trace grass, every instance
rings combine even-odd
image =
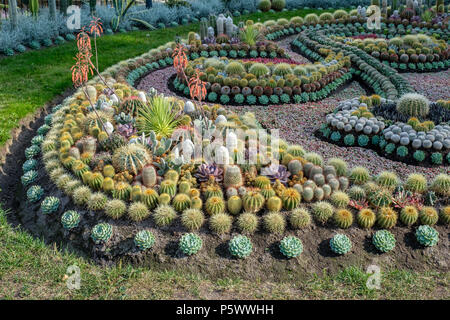
[[[433,272],[419,273],[409,271],[387,270],[382,275],[381,290],[370,290],[365,286],[368,276],[360,267],[347,268],[334,276],[326,272],[310,275],[304,280],[296,282],[276,283],[264,281],[250,281],[238,278],[228,278],[212,280],[198,275],[172,271],[155,271],[119,263],[113,267],[100,267],[83,258],[54,245],[48,246],[21,229],[13,228],[7,221],[7,213],[0,208],[0,282],[0,299],[219,299],[406,299],[449,298],[447,286],[450,274]],[[11,129],[17,127],[20,120],[71,87],[70,70],[75,52],[75,42],[0,59],[0,148],[9,139]],[[100,70],[104,69],[122,60],[139,55],[153,48],[173,40],[176,35],[183,35],[192,30],[198,30],[198,24],[150,32],[142,31],[101,37],[98,41],[100,53]],[[236,19],[268,20],[282,17],[303,16],[316,10],[298,10],[280,13],[253,14]],[[71,290],[67,288],[68,273],[67,268],[73,265],[80,267],[81,285],[79,290]]]
[[[113,267],[101,267],[91,263],[87,260],[65,250],[57,249],[56,245],[46,246],[42,240],[34,238],[29,234],[8,224],[6,211],[0,209],[0,274],[0,299],[426,299],[449,299],[448,287],[449,273],[428,272],[422,273],[408,271],[388,270],[382,274],[381,290],[371,290],[366,287],[368,276],[361,268],[355,267],[346,268],[336,275],[326,273],[309,275],[305,280],[282,283],[275,283],[263,281],[249,281],[238,278],[225,278],[212,281],[200,275],[171,271],[155,271],[144,268],[139,268],[119,263]],[[79,266],[81,279],[79,290],[67,288],[68,275],[67,268],[73,265]]]

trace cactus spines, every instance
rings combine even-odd
[[[302,198],[304,201],[309,202],[313,200],[314,196],[314,190],[310,187],[305,187],[303,190],[302,194]]]
[[[343,234],[337,234],[332,238],[330,240],[330,247],[333,252],[337,254],[342,255],[347,253],[351,250],[352,246],[350,239],[345,235]]]
[[[120,181],[116,183],[113,190],[112,189],[112,194],[113,198],[118,199],[125,201],[128,201],[130,198],[132,189],[131,185],[126,182]]]
[[[314,218],[320,222],[320,223],[325,224],[333,215],[334,210],[332,205],[329,203],[325,201],[319,201],[312,206],[312,212],[314,216]]]
[[[233,187],[234,188],[239,188],[243,183],[242,175],[241,170],[238,165],[230,165],[225,167],[224,174],[224,179],[223,181],[225,188]]]
[[[259,222],[258,218],[255,214],[246,212],[240,215],[237,219],[237,225],[241,232],[245,233],[250,234],[254,233],[257,230]]]
[[[177,183],[179,179],[179,175],[178,172],[172,169],[170,170],[169,170],[165,173],[164,178],[166,180],[171,180]]]
[[[250,240],[250,239],[245,236],[241,235],[239,235],[232,238],[229,243],[229,248],[230,254],[236,257],[241,259],[245,258],[250,255],[253,249],[253,246]]]
[[[203,205],[203,201],[202,200],[199,196],[195,196],[191,198],[191,208],[194,209],[202,209]]]
[[[145,204],[141,202],[134,202],[129,206],[128,211],[128,215],[131,220],[139,222],[149,217],[150,216],[150,212]]]
[[[154,244],[155,242],[155,238],[153,234],[150,231],[146,230],[141,230],[135,235],[134,239],[134,243],[138,249],[142,251],[150,249]]]
[[[232,218],[230,215],[223,213],[217,213],[210,217],[209,222],[210,230],[219,235],[225,234],[230,232],[232,225]]]
[[[397,103],[397,111],[400,113],[410,117],[419,117],[424,118],[428,115],[429,111],[429,105],[430,103],[427,98],[419,94],[413,93],[408,93],[400,97]]]
[[[428,225],[422,225],[417,228],[416,233],[416,238],[417,240],[421,245],[430,247],[436,245],[439,240],[439,234],[437,230],[432,227]]]
[[[113,229],[111,225],[106,223],[101,223],[94,226],[91,232],[91,237],[96,244],[104,243],[108,242],[108,241],[112,236]]]
[[[255,187],[262,189],[268,186],[270,186],[270,179],[268,177],[264,176],[259,176],[255,178],[254,182],[253,182]]]
[[[399,184],[399,180],[396,174],[392,172],[387,171],[383,171],[377,176],[376,180],[377,184],[384,188],[391,190],[395,189],[395,187]]]
[[[179,193],[181,194],[178,194],[173,198],[172,203],[173,206],[176,211],[181,212],[190,207],[191,203],[191,200],[189,196],[183,193]]]
[[[103,169],[103,173],[104,177],[106,177],[113,178],[115,175],[115,170],[113,166],[111,165],[105,165]]]
[[[243,205],[242,200],[239,196],[235,195],[236,196],[231,196],[227,201],[227,208],[229,213],[233,215],[236,215],[240,213],[242,209]]]
[[[296,189],[292,188],[287,188],[282,194],[281,198],[283,202],[283,207],[288,210],[291,210],[295,208],[300,204],[301,200],[301,196]]]
[[[154,210],[153,217],[153,218],[157,226],[164,227],[170,225],[174,220],[177,216],[177,215],[174,209],[169,205],[160,205]]]
[[[157,174],[154,166],[152,165],[147,165],[143,168],[142,173],[142,181],[145,186],[149,188],[154,186],[157,182]]]
[[[144,146],[137,144],[128,144],[117,149],[114,153],[112,158],[112,162],[114,167],[121,172],[126,171],[136,175],[142,170],[145,165],[151,162],[151,156],[145,148]]]
[[[405,207],[401,209],[399,217],[401,222],[406,225],[409,226],[415,224],[418,219],[419,214],[417,210],[414,206],[405,206]]]
[[[189,195],[191,188],[191,184],[187,181],[181,181],[179,185],[178,184],[178,189],[179,193],[181,193]]]
[[[205,204],[205,209],[209,215],[213,215],[217,214],[222,213],[225,211],[225,205],[224,201],[222,197],[213,196],[209,198],[208,199]]]
[[[436,176],[432,182],[430,189],[432,190],[438,194],[444,196],[450,196],[450,176],[446,174],[440,174]]]
[[[337,226],[341,228],[348,228],[352,225],[353,221],[353,217],[352,213],[348,210],[344,209],[338,209],[334,214],[334,220]]]
[[[159,199],[158,194],[154,189],[148,188],[143,191],[141,195],[141,201],[145,204],[146,204],[149,209],[153,209],[154,208],[158,205]]]
[[[177,187],[176,182],[172,181],[174,180],[167,179],[167,180],[162,181],[160,185],[159,193],[162,194],[164,193],[169,195],[171,198],[175,196],[176,195]]]
[[[392,208],[388,207],[381,207],[377,215],[377,222],[380,227],[385,229],[389,229],[395,226],[397,222],[397,214]]]
[[[348,196],[345,192],[339,191],[335,191],[331,196],[330,200],[333,205],[338,208],[344,208],[348,206],[350,200]]]
[[[441,208],[440,213],[440,219],[442,223],[446,224],[450,224],[450,206],[446,206],[446,207]]]
[[[204,193],[205,198],[207,199],[213,196],[223,198],[223,193],[221,187],[218,185],[212,185],[207,187]]]
[[[245,211],[247,212],[256,213],[260,211],[264,205],[265,200],[264,198],[259,192],[255,191],[248,191],[243,197],[243,206]]]
[[[61,222],[64,228],[68,230],[72,229],[77,227],[81,219],[81,217],[79,213],[75,211],[71,210],[67,211],[61,216]]]
[[[288,168],[289,172],[293,175],[298,175],[301,171],[302,173],[303,168],[302,164],[299,160],[293,159],[295,160],[291,160],[288,164]]]
[[[344,160],[337,158],[333,158],[328,161],[328,164],[334,167],[338,176],[343,176],[347,175],[347,164]]]
[[[294,258],[298,256],[302,253],[303,249],[302,241],[298,238],[293,236],[287,236],[281,240],[279,245],[280,251],[282,254],[288,258]]]
[[[419,214],[419,218],[421,223],[425,225],[434,225],[438,222],[439,216],[437,211],[432,207],[424,207],[420,210]]]
[[[189,231],[195,231],[200,229],[203,224],[205,220],[204,216],[201,210],[197,209],[194,209],[190,208],[192,209],[187,209],[182,213],[181,218],[181,222],[184,227]]]
[[[271,212],[278,212],[281,210],[282,206],[282,201],[279,197],[275,196],[273,196],[266,201],[266,205],[267,209]]]
[[[158,203],[161,205],[166,205],[170,204],[171,198],[169,194],[165,193],[161,193],[158,198]]]
[[[352,182],[352,183],[360,185],[365,183],[369,180],[370,176],[370,175],[367,169],[363,167],[355,167],[350,171],[350,175],[349,177]]]
[[[393,234],[386,230],[379,230],[374,234],[372,238],[372,242],[377,249],[382,252],[387,252],[392,250],[395,248],[396,242],[395,238]]]
[[[112,200],[107,202],[105,208],[105,214],[113,219],[118,219],[124,215],[127,209],[127,207],[124,201],[118,199],[114,199]]]
[[[184,254],[189,256],[197,253],[202,247],[203,243],[201,238],[197,235],[193,233],[189,233],[182,236],[179,242],[179,248]]]
[[[90,187],[95,190],[99,190],[101,189],[103,185],[104,179],[103,175],[99,172],[94,172],[91,176],[88,182]]]
[[[357,215],[357,222],[362,228],[367,229],[371,228],[375,223],[376,219],[376,214],[370,209],[366,208],[360,210]]]
[[[263,198],[268,199],[276,195],[276,193],[270,185],[265,185],[260,191],[260,193],[265,197]]]
[[[366,194],[363,188],[362,188],[358,186],[353,186],[349,189],[348,194],[350,198],[351,199],[357,201],[362,201],[366,199]]]

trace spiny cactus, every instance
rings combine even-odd
[[[434,179],[431,185],[430,189],[434,191],[438,194],[444,196],[450,196],[450,176],[446,174],[438,174]]]
[[[186,255],[192,255],[197,253],[202,247],[203,243],[201,238],[197,235],[193,233],[189,233],[182,236],[179,242],[179,247],[182,252]]]
[[[429,111],[429,105],[430,103],[427,98],[422,95],[414,93],[407,93],[400,97],[397,103],[397,111],[402,114],[411,117],[419,117],[424,118],[428,115]]]
[[[353,184],[363,184],[367,182],[370,178],[370,175],[367,169],[363,167],[355,167],[350,171],[350,175],[349,177]]]
[[[289,221],[292,228],[297,229],[305,228],[311,224],[311,215],[307,209],[305,208],[297,208],[293,210],[292,211],[289,216]]]
[[[225,210],[225,204],[223,198],[215,196],[209,197],[205,204],[205,208],[208,214],[213,215],[224,212]]]
[[[143,184],[147,187],[153,187],[157,182],[157,176],[155,167],[151,165],[147,165],[143,168],[142,173],[142,178]]]
[[[243,197],[243,206],[245,211],[255,213],[259,212],[262,208],[264,204],[265,200],[264,198],[259,192],[255,191],[248,191]]]
[[[378,225],[382,228],[387,229],[391,228],[395,226],[397,222],[397,214],[392,208],[388,207],[381,207],[379,211],[378,210],[377,221]]]
[[[270,182],[271,183],[269,178],[265,176],[257,176],[253,182],[254,186],[260,189],[262,189],[268,186],[270,186]]]
[[[344,192],[340,191],[335,191],[331,196],[330,200],[333,205],[338,208],[344,208],[348,206],[350,200],[348,195]]]
[[[41,203],[41,212],[44,214],[49,214],[55,212],[59,209],[60,204],[60,200],[57,198],[53,196],[47,196]]]
[[[434,225],[438,222],[439,216],[437,210],[432,207],[424,207],[420,210],[419,214],[419,218],[421,223],[425,225]]]
[[[279,213],[275,212],[271,212],[271,213],[266,214],[263,218],[264,227],[268,232],[281,234],[284,232],[286,224],[285,218]]]
[[[243,205],[242,199],[239,196],[235,195],[236,196],[231,196],[227,201],[227,206],[228,212],[232,214],[232,215],[236,215],[240,213],[242,209]]]
[[[146,204],[149,209],[153,209],[154,208],[158,205],[159,201],[158,193],[153,189],[147,188],[146,190],[142,192],[141,199],[142,202]]]
[[[415,234],[417,240],[421,245],[430,247],[436,245],[439,240],[439,232],[435,229],[432,227],[428,225],[423,225],[418,227]]]
[[[347,175],[347,164],[344,160],[337,158],[333,158],[328,161],[328,164],[334,167],[338,176],[343,176]]]
[[[100,223],[96,225],[95,225],[91,231],[91,237],[96,244],[104,243],[108,242],[108,241],[112,236],[113,229],[111,225],[106,223]]]
[[[139,222],[149,217],[150,216],[150,212],[145,204],[141,202],[134,202],[129,206],[128,211],[128,215],[131,220]]]
[[[332,205],[329,203],[325,201],[320,201],[312,205],[312,212],[314,216],[314,218],[318,220],[320,223],[325,224],[333,215],[334,210]]]
[[[450,206],[446,206],[446,207],[441,208],[440,213],[440,218],[442,223],[446,224],[450,224]]]
[[[366,199],[366,194],[363,188],[359,187],[361,186],[352,186],[348,191],[348,195],[350,198],[351,199],[357,201],[362,201]]]
[[[149,249],[153,246],[155,242],[155,238],[153,234],[150,231],[146,230],[141,230],[135,235],[134,239],[134,243],[139,250],[143,251]]]
[[[352,246],[352,244],[350,240],[346,235],[342,234],[337,234],[332,238],[330,240],[330,247],[333,252],[337,254],[342,255],[347,253],[351,250]]]
[[[255,214],[246,212],[240,215],[237,220],[237,225],[241,232],[245,233],[250,234],[254,233],[257,230],[259,222],[258,218]]]
[[[186,209],[182,214],[181,218],[181,222],[184,227],[189,231],[195,231],[200,229],[203,224],[205,220],[204,216],[201,210],[197,209]]]
[[[175,210],[179,212],[181,212],[190,207],[191,201],[190,197],[188,195],[181,193],[179,194],[177,194],[172,201],[172,204]]]
[[[209,220],[209,224],[211,231],[219,235],[225,234],[230,232],[232,225],[232,217],[224,213],[218,213],[213,215],[212,215]]]
[[[112,159],[113,166],[120,172],[127,171],[135,175],[137,175],[143,168],[147,164],[151,162],[151,156],[145,148],[144,146],[135,143],[123,146],[117,149],[114,153]]]
[[[368,199],[371,204],[376,207],[384,207],[389,206],[392,202],[392,194],[390,190],[380,188],[368,194]]]
[[[27,191],[27,199],[32,203],[34,203],[40,200],[44,193],[44,191],[41,186],[37,185],[32,185]]]
[[[158,198],[158,203],[161,205],[169,205],[171,200],[171,198],[169,194],[165,193],[161,193]]]
[[[399,180],[396,174],[392,172],[387,171],[383,171],[377,176],[376,181],[380,186],[387,189],[392,190],[399,184]]]
[[[387,252],[392,250],[395,248],[396,242],[395,238],[393,234],[386,230],[379,230],[374,234],[372,238],[372,242],[377,249],[382,252]]]
[[[125,201],[128,201],[130,198],[132,189],[131,185],[126,182],[120,181],[116,183],[113,190],[112,189],[112,194],[113,198],[118,199]]]
[[[408,226],[413,225],[417,221],[419,214],[417,210],[414,206],[405,206],[405,207],[401,209],[399,217],[401,222],[406,225]]]
[[[270,185],[271,184],[264,186],[260,191],[260,192],[266,200],[276,195],[276,193]]]
[[[245,258],[250,255],[253,249],[253,246],[249,238],[245,236],[239,235],[232,238],[229,243],[229,248],[230,254],[238,258]]]
[[[293,188],[287,188],[282,194],[281,198],[283,202],[283,207],[288,210],[291,210],[295,208],[300,204],[301,200],[301,196],[297,190]]]
[[[63,215],[61,217],[61,222],[64,228],[68,230],[72,229],[78,226],[79,222],[81,221],[81,217],[79,213],[76,211],[70,210],[63,213]]]
[[[171,224],[177,216],[176,212],[175,211],[172,206],[166,205],[159,205],[154,211],[153,218],[156,224],[161,227],[167,226]]]
[[[86,205],[92,193],[90,188],[86,186],[80,186],[76,188],[73,193],[73,199],[75,204],[78,205]]]
[[[357,217],[357,223],[363,228],[368,229],[372,227],[375,223],[376,219],[376,216],[374,212],[370,209],[366,208],[367,209],[362,209],[358,212]]]
[[[280,251],[282,254],[288,258],[293,258],[298,256],[302,253],[303,249],[303,245],[300,239],[296,237],[292,236],[287,236],[281,240],[279,245]]]
[[[234,188],[239,188],[243,183],[242,175],[241,170],[238,165],[230,165],[225,167],[224,174],[224,178],[223,182],[225,188],[233,187]]]
[[[412,192],[417,193],[424,193],[427,189],[427,181],[425,177],[421,174],[411,173],[407,178],[405,183],[404,184],[405,189]]]
[[[118,199],[114,199],[109,201],[108,201],[105,206],[105,214],[113,219],[118,219],[124,215],[127,209],[126,203],[123,201]]]
[[[353,215],[349,210],[343,209],[338,209],[334,214],[334,220],[337,226],[341,228],[348,228],[352,225],[353,221]]]
[[[97,192],[97,193],[92,193],[87,203],[89,210],[95,210],[93,211],[103,210],[105,207],[107,202],[107,198],[103,193]]]

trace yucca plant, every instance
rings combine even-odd
[[[153,131],[158,135],[168,138],[179,124],[178,114],[174,108],[174,104],[161,95],[155,95],[148,104],[138,110],[137,128],[138,128],[140,134],[144,133],[146,135]]]
[[[255,45],[258,40],[260,36],[259,30],[252,25],[249,25],[240,31],[240,36],[242,41],[247,44],[251,46]]]

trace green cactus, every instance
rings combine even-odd
[[[230,197],[227,202],[227,206],[228,212],[232,214],[232,215],[236,215],[240,213],[242,209],[243,205],[242,199],[238,196],[236,195]]]
[[[106,243],[112,236],[113,229],[111,225],[106,223],[100,223],[96,225],[95,225],[91,231],[91,237],[95,244]]]
[[[239,235],[232,238],[229,243],[229,248],[230,254],[238,258],[245,258],[250,255],[253,249],[253,246],[249,238],[245,236]]]
[[[398,216],[397,215],[397,214],[392,208],[388,207],[381,207],[379,211],[378,210],[377,221],[378,225],[382,228],[387,229],[394,227],[396,225]]]
[[[153,187],[157,182],[157,176],[155,167],[151,165],[147,165],[143,168],[142,173],[142,178],[143,184],[147,187]]]
[[[53,196],[47,196],[41,203],[41,212],[44,214],[49,214],[57,211],[60,205],[60,200],[57,198]]]
[[[179,193],[181,194],[178,194],[173,198],[172,203],[173,206],[176,211],[181,212],[189,208],[191,204],[191,200],[189,196],[183,193]]]
[[[350,171],[350,175],[349,177],[352,182],[352,183],[360,185],[365,183],[370,179],[370,175],[367,169],[363,167],[355,167]]]
[[[119,171],[122,172],[127,171],[132,174],[137,175],[143,168],[147,164],[151,162],[151,157],[147,150],[146,150],[144,146],[137,144],[128,144],[117,149],[114,153],[112,159],[113,166]]]
[[[376,181],[380,186],[389,190],[393,190],[399,183],[399,180],[396,174],[392,172],[387,171],[383,171],[377,176]]]
[[[338,208],[344,208],[348,206],[350,199],[348,195],[344,192],[340,191],[335,191],[331,196],[330,200],[333,205]]]
[[[372,238],[372,242],[377,249],[382,252],[387,252],[392,250],[395,248],[396,242],[395,238],[393,234],[386,230],[379,230],[374,234]]]
[[[437,210],[432,207],[424,207],[420,210],[419,214],[419,218],[421,223],[425,225],[434,225],[438,222],[439,216]]]
[[[153,234],[150,231],[146,230],[141,230],[135,235],[134,239],[134,243],[137,248],[142,251],[150,249],[154,244],[155,242],[155,238]]]
[[[340,255],[343,255],[347,253],[351,250],[352,246],[352,244],[350,240],[346,235],[342,234],[337,234],[332,238],[330,240],[330,247],[333,252]]]
[[[368,199],[371,204],[376,207],[384,207],[389,206],[392,202],[392,194],[390,190],[380,188],[378,189],[373,191],[368,194]]]
[[[202,211],[198,209],[194,209],[190,208],[192,209],[187,209],[182,213],[181,220],[182,225],[189,231],[195,231],[200,229],[203,224],[205,220],[204,215]]]
[[[296,189],[292,188],[287,188],[289,189],[284,190],[281,196],[282,201],[283,203],[283,207],[288,210],[291,210],[295,208],[300,204],[301,200],[301,196]]]
[[[203,243],[201,238],[197,235],[193,233],[189,233],[182,236],[179,242],[179,247],[182,252],[186,255],[192,255],[197,253],[202,247]]]
[[[405,207],[401,209],[399,217],[401,222],[406,225],[409,226],[415,224],[418,219],[419,214],[416,208],[412,206],[405,206]]]
[[[429,111],[429,105],[430,103],[427,98],[422,95],[414,93],[408,93],[402,96],[401,96],[397,103],[397,111],[400,113],[409,117],[419,117],[424,118],[428,115]]]
[[[208,198],[205,204],[205,209],[209,215],[214,215],[219,213],[223,213],[225,210],[225,205],[224,201],[222,197],[215,196],[211,196],[213,197]]]
[[[121,181],[119,181],[119,182],[115,184],[113,191],[112,189],[112,194],[113,198],[118,199],[125,201],[128,201],[130,198],[132,189],[131,185],[125,182]]]
[[[450,176],[442,173],[436,176],[433,181],[430,188],[432,190],[438,194],[444,196],[450,196]]]
[[[356,186],[352,186],[348,191],[348,195],[350,198],[351,199],[357,201],[364,201],[366,198],[366,193],[362,187],[354,185]]]
[[[376,219],[376,215],[375,214],[371,209],[366,208],[360,210],[357,215],[357,223],[363,228],[368,229],[372,227],[375,223]]]
[[[224,171],[224,178],[223,183],[225,188],[233,187],[234,188],[239,188],[243,183],[242,175],[241,170],[238,165],[233,165],[231,166],[227,166]]]
[[[279,245],[280,251],[282,254],[288,258],[293,258],[298,256],[302,253],[303,249],[303,245],[300,239],[296,237],[292,236],[287,236],[281,240]]]
[[[439,240],[439,232],[435,229],[432,227],[428,225],[423,225],[418,227],[415,234],[417,240],[421,245],[430,247],[436,245]]]
[[[172,180],[168,179],[161,182],[159,192],[161,194],[166,193],[164,194],[168,194],[172,199],[176,194],[177,188],[176,182],[175,182]]]
[[[79,213],[77,211],[69,210],[70,211],[66,211],[61,217],[61,222],[64,228],[68,230],[72,229],[78,226],[79,222],[81,221],[81,217]]]
[[[334,214],[334,220],[337,226],[341,228],[348,228],[352,225],[353,221],[353,215],[349,210],[343,209],[338,209]]]
[[[408,176],[406,181],[404,184],[405,189],[412,192],[417,193],[424,193],[427,189],[427,182],[426,177],[421,174],[413,173]]]
[[[313,204],[312,208],[312,212],[315,219],[319,221],[320,223],[325,224],[333,215],[334,210],[332,205],[329,203],[325,201],[320,201]]]
[[[175,211],[171,206],[167,205],[159,205],[154,211],[153,217],[155,221],[155,222],[158,226],[163,227],[170,225],[174,220],[177,216],[177,215]]]

